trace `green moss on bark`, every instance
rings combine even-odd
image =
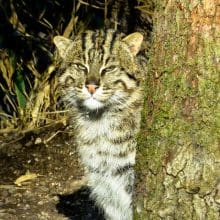
[[[179,2],[169,2],[164,8],[160,7],[155,13],[154,32],[147,77],[145,108],[143,114],[143,127],[140,135],[136,168],[139,180],[137,185],[136,212],[136,219],[216,219],[220,218],[219,211],[218,181],[220,174],[220,153],[219,149],[220,125],[220,106],[219,71],[218,66],[220,50],[216,37],[218,31],[213,24],[202,23],[205,15],[198,14],[205,5],[199,2],[193,2],[189,8],[185,1]]]

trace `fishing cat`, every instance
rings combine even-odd
[[[137,32],[124,36],[116,31],[110,29],[105,31],[100,30],[94,31],[88,31],[79,35],[73,40],[68,39],[61,36],[55,36],[54,42],[62,59],[60,66],[61,73],[59,80],[63,92],[62,95],[71,116],[71,122],[75,129],[76,139],[81,160],[87,170],[87,174],[92,197],[103,210],[107,220],[132,220],[132,192],[134,177],[133,165],[135,164],[136,143],[135,136],[139,129],[140,121],[140,113],[143,99],[142,94],[143,70],[140,64],[138,53],[140,49],[143,38],[142,34]]]

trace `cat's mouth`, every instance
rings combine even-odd
[[[84,107],[85,107],[90,110],[98,110],[103,108],[104,106],[104,104],[98,100],[93,96],[91,96],[91,97],[85,100],[84,101],[83,103]]]

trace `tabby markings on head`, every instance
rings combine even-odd
[[[55,37],[54,41],[63,60],[66,65],[65,71],[64,72],[60,79],[61,84],[63,84],[66,91],[65,96],[70,105],[77,106],[79,108],[86,109],[90,111],[95,111],[115,105],[122,108],[125,103],[124,101],[129,98],[130,94],[136,90],[140,77],[137,72],[137,65],[135,61],[135,57],[139,50],[143,38],[140,33],[134,33],[123,38],[123,35],[111,30],[106,31],[88,31],[84,33],[72,40],[59,36]]]

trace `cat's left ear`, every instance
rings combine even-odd
[[[130,34],[121,40],[124,42],[129,46],[130,52],[131,52],[133,56],[137,56],[135,55],[140,51],[141,45],[143,41],[143,36],[142,34],[138,32],[133,32],[135,33]]]

